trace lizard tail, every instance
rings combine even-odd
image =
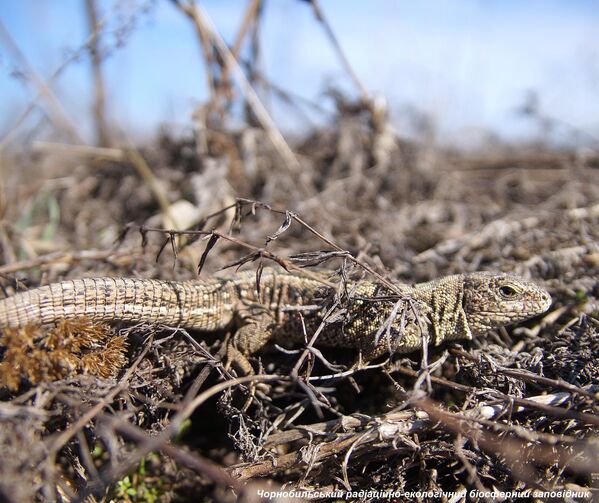
[[[86,318],[97,321],[114,321],[145,322],[155,324],[162,324],[202,330],[213,330],[225,327],[232,318],[227,290],[220,281],[202,282],[198,281],[182,282],[174,282],[144,279],[122,278],[87,278],[59,282],[22,292],[10,297],[0,300],[0,327],[18,328],[29,325],[50,323],[62,319]]]

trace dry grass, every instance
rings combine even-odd
[[[239,411],[240,383],[230,379],[218,360],[219,336],[207,340],[168,327],[126,327],[130,348],[128,363],[114,362],[115,377],[82,362],[89,347],[62,325],[41,336],[39,331],[5,332],[3,374],[11,390],[3,392],[2,419],[3,451],[34,453],[12,456],[0,469],[0,487],[7,499],[95,494],[98,499],[130,492],[129,499],[232,497],[229,491],[244,492],[245,482],[265,477],[276,486],[334,489],[502,489],[595,487],[597,463],[597,357],[599,192],[595,157],[584,157],[575,152],[499,149],[479,157],[401,141],[388,142],[383,162],[374,161],[378,138],[365,110],[340,114],[337,128],[317,131],[295,146],[302,163],[301,177],[281,168],[278,155],[261,131],[214,132],[207,155],[198,156],[194,138],[163,138],[141,151],[176,215],[197,233],[160,232],[164,206],[141,180],[129,158],[103,160],[92,151],[70,156],[56,149],[12,162],[2,228],[2,254],[5,292],[66,277],[107,274],[183,279],[193,278],[201,260],[205,276],[228,264],[244,262],[247,269],[274,261],[291,267],[360,268],[385,279],[415,282],[450,273],[480,269],[512,271],[541,280],[556,300],[548,315],[521,326],[491,334],[465,347],[444,347],[429,354],[424,371],[418,354],[358,372],[334,372],[311,354],[295,374],[291,372],[301,354],[267,351],[254,360],[258,375],[250,379],[265,382],[247,412]],[[355,354],[328,350],[323,355],[330,363],[350,367]],[[48,367],[60,353],[77,354],[66,371]],[[11,363],[19,354],[37,374]],[[255,486],[246,486],[247,498],[255,498]],[[199,209],[192,216],[182,200]],[[25,166],[38,173],[33,184]]]

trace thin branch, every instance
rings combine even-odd
[[[35,97],[30,101],[28,105],[19,116],[12,127],[4,136],[0,142],[0,154],[5,149],[8,144],[12,141],[20,127],[25,121],[31,112],[35,110],[37,106],[37,102],[43,97],[43,93],[39,90]],[[82,49],[71,52],[49,77],[46,82],[48,86],[51,86],[67,67],[78,58]],[[93,42],[98,35],[98,31],[94,31],[83,43],[81,47],[86,47]],[[101,28],[98,25],[98,30]]]
[[[321,8],[318,0],[309,0],[316,18],[322,25],[328,38],[347,73],[358,89],[362,96],[363,101],[368,104],[371,102],[371,96],[367,89],[355,72],[332,29]]]
[[[62,105],[43,78],[34,70],[28,62],[25,56],[15,42],[0,18],[0,38],[6,46],[23,67],[40,94],[46,101],[50,118],[55,124],[60,129],[67,133],[70,138],[79,143],[85,143],[78,132],[74,122],[68,116]]]
[[[226,69],[233,74],[245,98],[255,115],[257,119],[268,135],[273,145],[284,161],[286,167],[293,173],[299,173],[301,169],[301,165],[279,130],[245,75],[239,64],[214,26],[210,18],[200,5],[194,4],[186,7],[193,10],[193,19],[199,29],[208,34],[212,40],[216,49],[223,60]]]
[[[97,8],[95,0],[85,0],[90,35],[91,40],[89,46],[91,57],[92,74],[94,85],[94,106],[93,104],[97,143],[104,148],[110,146],[110,135],[105,113],[105,86],[102,68],[102,58],[100,48],[99,23],[97,13]],[[94,33],[96,36],[91,37]]]
[[[138,254],[135,249],[119,250],[110,249],[108,250],[95,250],[84,250],[72,252],[57,252],[37,257],[33,259],[2,265],[0,267],[0,274],[11,274],[23,270],[46,266],[60,263],[69,264],[80,262],[84,260],[94,260],[127,261],[127,263],[131,263],[137,260]]]
[[[145,441],[120,464],[112,467],[103,474],[102,481],[102,487],[90,486],[88,492],[98,493],[105,486],[120,478],[125,474],[143,458],[153,451],[162,450],[180,430],[183,423],[195,410],[212,397],[229,388],[251,382],[288,381],[288,377],[277,375],[263,375],[257,374],[229,380],[216,384],[195,397],[193,395],[197,390],[193,385],[183,402],[182,407],[160,434],[152,437],[146,437]],[[119,421],[113,417],[108,417],[109,425],[112,421],[114,427],[118,428]],[[237,483],[231,483],[230,487],[236,487]]]
[[[239,29],[235,38],[231,52],[234,58],[238,60],[242,45],[250,26],[254,23],[262,5],[262,0],[250,0]],[[231,100],[231,86],[229,82],[229,69],[226,65],[222,70],[221,77],[221,84],[217,91],[223,90],[223,92],[227,95],[227,99]]]
[[[210,96],[209,101],[212,102],[216,95],[216,85],[212,67],[214,60],[212,43],[210,37],[201,24],[196,21],[196,12],[194,7],[195,3],[191,0],[189,4],[181,2],[180,0],[171,0],[173,4],[188,16],[193,22],[200,44],[204,57],[207,85]]]
[[[556,464],[560,466],[567,466],[578,473],[592,473],[596,471],[596,462],[599,452],[596,445],[591,442],[579,441],[576,449],[556,449],[555,446],[521,441],[478,429],[473,429],[463,421],[468,420],[467,416],[451,413],[443,410],[438,404],[427,398],[422,398],[412,401],[412,405],[426,412],[432,421],[436,421],[445,429],[454,433],[463,435],[480,446],[484,450],[495,455],[499,454],[504,458],[514,475],[523,480],[534,482],[537,478],[534,474],[534,464],[540,463],[549,466]]]
[[[105,158],[118,162],[129,161],[141,177],[147,184],[159,205],[164,216],[166,225],[178,229],[179,227],[172,213],[170,203],[167,198],[165,190],[157,177],[152,170],[143,156],[131,141],[127,140],[129,145],[123,149],[94,147],[87,145],[74,145],[46,142],[37,142],[33,145],[37,150],[50,151],[57,151],[80,156]]]

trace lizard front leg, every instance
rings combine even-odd
[[[234,368],[238,376],[245,375],[252,375],[255,373],[251,364],[248,359],[248,356],[258,351],[267,344],[271,337],[274,320],[270,315],[264,312],[256,313],[249,309],[243,309],[238,313],[239,321],[241,325],[227,344],[226,351],[226,369]],[[249,406],[255,394],[257,386],[255,382],[249,385],[249,395],[245,403],[242,407],[242,410],[246,410]]]
[[[255,353],[264,347],[268,342],[271,336],[273,323],[272,317],[265,313],[255,314],[248,311],[244,311],[238,314],[242,326],[237,330],[229,342],[227,349],[227,366],[236,366],[242,375],[250,375],[255,372],[247,357]]]
[[[238,351],[245,355],[250,355],[259,351],[270,341],[275,323],[272,315],[263,311],[257,313],[251,309],[244,309],[238,313],[240,323],[240,327],[233,336],[233,344]]]
[[[245,308],[238,312],[240,328],[237,330],[228,344],[227,353],[227,366],[236,365],[243,375],[249,375],[253,373],[253,369],[247,357],[257,352],[265,346],[269,341],[272,335],[274,323],[272,316],[265,312],[256,313],[253,309]]]

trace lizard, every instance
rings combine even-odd
[[[198,279],[182,282],[149,279],[104,277],[67,280],[27,290],[0,300],[0,328],[18,328],[33,324],[45,324],[64,319],[86,318],[95,321],[146,322],[203,331],[214,331],[233,328],[232,350],[244,357],[254,354],[271,341],[285,345],[304,342],[319,330],[314,346],[358,349],[363,360],[369,361],[388,353],[409,353],[422,348],[423,340],[434,347],[451,340],[470,340],[493,329],[527,320],[548,310],[551,304],[550,294],[536,283],[511,274],[487,272],[457,274],[414,285],[394,284],[396,292],[378,281],[362,280],[348,281],[338,290],[317,280],[266,268],[261,276],[259,289],[253,273],[239,273],[229,278]],[[331,314],[337,306],[336,315]]]

